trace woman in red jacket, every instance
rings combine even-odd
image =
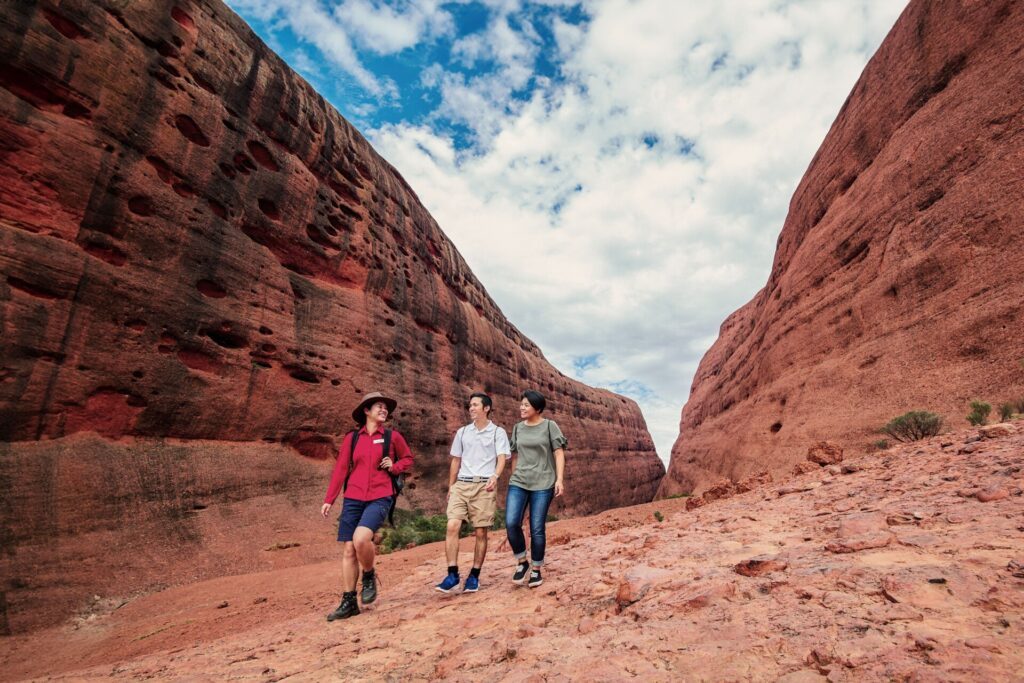
[[[397,402],[377,391],[364,396],[351,415],[361,427],[345,436],[320,513],[326,518],[339,493],[344,492],[338,531],[338,541],[343,543],[343,595],[340,605],[326,617],[328,621],[347,618],[360,613],[356,597],[356,586],[360,568],[362,572],[361,600],[365,606],[377,598],[376,577],[374,570],[375,550],[372,537],[386,519],[394,501],[395,490],[391,477],[408,471],[413,463],[413,456],[403,436],[397,431],[385,430],[384,423],[397,406]],[[388,452],[383,452],[386,441],[390,441]]]

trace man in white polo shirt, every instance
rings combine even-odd
[[[452,457],[450,469],[447,513],[446,554],[448,565],[448,576],[435,588],[447,594],[459,585],[458,555],[459,535],[462,523],[467,521],[475,530],[475,542],[473,567],[463,586],[464,593],[479,591],[479,574],[486,554],[488,529],[493,524],[496,507],[497,483],[511,454],[507,432],[489,420],[492,404],[491,398],[483,393],[473,393],[470,397],[468,409],[472,422],[457,431],[450,452]]]

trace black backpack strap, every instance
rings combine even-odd
[[[394,528],[394,515],[397,501],[397,497],[400,491],[397,481],[399,475],[393,475],[389,472],[389,477],[391,478],[393,494],[391,504],[388,515],[388,521],[391,527]],[[382,457],[390,457],[390,452],[392,429],[385,429],[383,438]]]
[[[349,460],[349,464],[342,490],[342,496],[347,488],[347,484],[352,474],[354,466],[354,452],[359,436],[359,430],[354,430],[350,433],[352,437],[350,443]]]

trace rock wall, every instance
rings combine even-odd
[[[404,503],[430,511],[442,510],[451,434],[465,420],[464,397],[481,388],[496,397],[495,420],[509,428],[518,418],[518,392],[532,386],[550,396],[550,413],[570,439],[565,498],[555,507],[559,515],[580,514],[650,500],[664,471],[636,403],[566,378],[502,314],[407,184],[330,105],[264,45],[238,17],[216,0],[27,0],[7,6],[0,17],[0,449],[4,577],[36,577],[0,587],[0,607],[9,631],[31,627],[39,609],[62,610],[93,587],[101,565],[124,590],[151,585],[154,577],[133,572],[117,531],[139,535],[130,518],[139,512],[176,530],[159,549],[171,577],[176,554],[187,544],[192,561],[219,538],[245,532],[246,542],[262,549],[261,527],[285,534],[311,522],[354,405],[367,390],[383,389],[400,399],[395,421],[420,459]],[[110,531],[71,592],[47,594],[80,560],[81,533]],[[275,496],[274,520],[254,527],[231,508]],[[203,572],[223,572],[250,551],[223,543],[223,557]]]
[[[787,472],[815,440],[832,439],[857,452],[882,437],[875,431],[893,417],[915,408],[940,412],[952,426],[964,426],[971,399],[999,402],[1024,397],[1024,344],[1021,305],[1024,298],[1024,95],[1024,5],[1016,2],[915,1],[911,2],[858,81],[793,196],[766,287],[722,324],[719,338],[701,362],[682,416],[680,433],[660,495],[701,490],[723,476],[738,480],[763,468]]]

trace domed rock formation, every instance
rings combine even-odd
[[[1024,298],[1024,95],[1024,5],[1012,2],[914,1],[910,4],[862,74],[794,194],[767,285],[722,324],[720,336],[700,364],[681,421],[681,430],[660,495],[701,490],[724,475],[737,481],[763,468],[788,472],[814,442],[828,438],[857,453],[879,439],[878,428],[905,411],[923,409],[940,413],[954,426],[964,425],[971,399],[999,401],[1024,397],[1024,342],[1021,303]]]
[[[274,537],[308,534],[353,405],[367,391],[383,389],[400,399],[395,421],[419,458],[406,503],[431,512],[442,508],[451,434],[467,417],[463,403],[471,390],[488,390],[496,400],[495,420],[509,428],[518,418],[519,391],[534,386],[549,396],[552,416],[570,439],[566,497],[555,507],[560,514],[578,514],[650,500],[664,471],[638,407],[626,398],[582,385],[560,374],[502,314],[405,181],[354,129],[219,1],[31,0],[6,7],[0,20],[0,279],[0,478],[3,482],[3,576],[18,578],[0,589],[0,630],[23,630],[41,613],[55,619],[100,583],[125,590],[276,563],[260,554]]]

